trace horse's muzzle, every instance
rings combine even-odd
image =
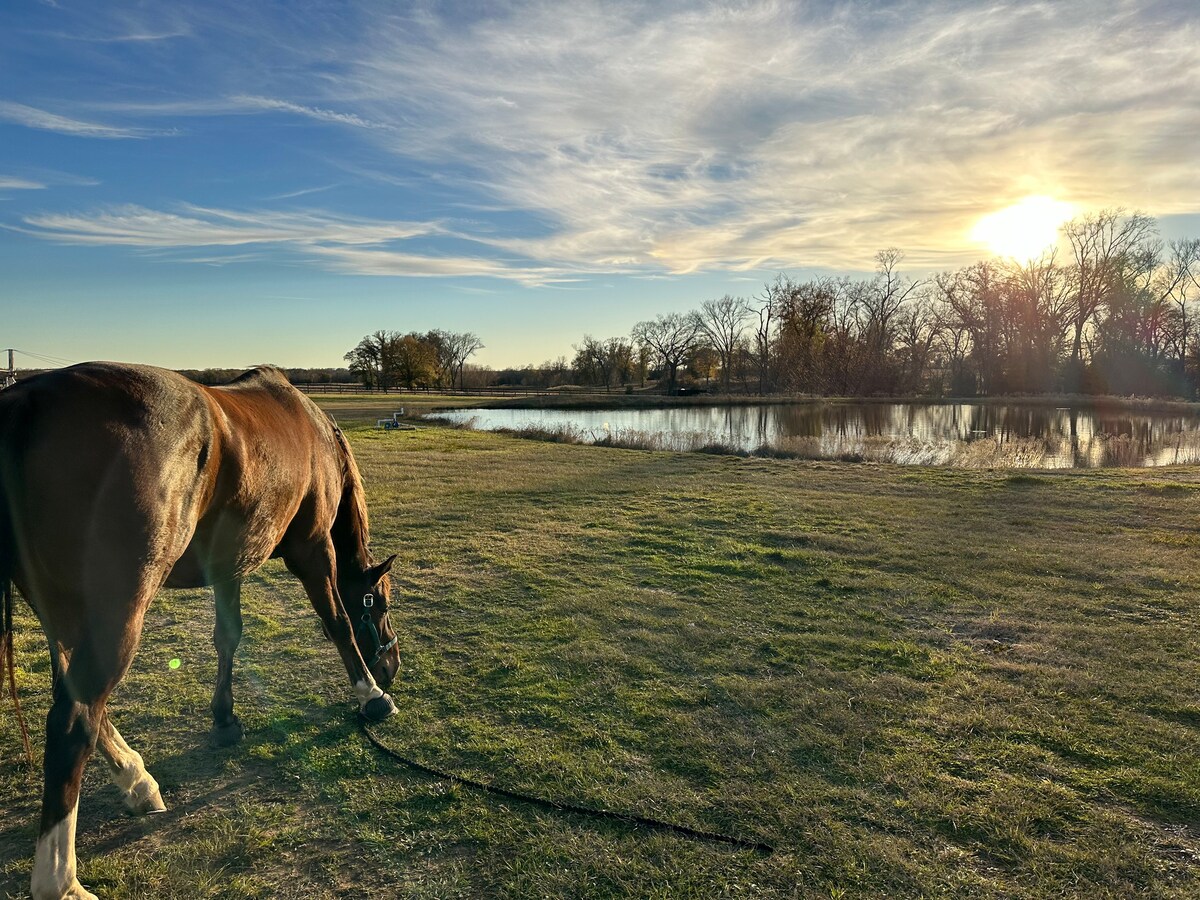
[[[382,654],[370,669],[372,676],[380,688],[386,691],[393,682],[398,671],[399,667],[400,656],[398,647],[394,646]]]

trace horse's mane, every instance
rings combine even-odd
[[[331,419],[332,429],[342,462],[343,486],[341,499],[331,533],[338,556],[348,555],[361,564],[364,569],[370,565],[368,516],[365,495],[359,471],[344,434]]]

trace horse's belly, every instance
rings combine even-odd
[[[194,553],[185,552],[184,556],[177,561],[166,579],[165,586],[169,588],[197,588],[206,586],[212,583],[206,575],[204,570]]]
[[[201,520],[191,541],[168,575],[166,586],[173,588],[193,588],[241,578],[263,565],[271,555],[277,543],[275,529],[231,509],[226,508]]]

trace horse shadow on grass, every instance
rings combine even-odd
[[[313,788],[304,784],[289,763],[300,759],[314,743],[331,746],[360,741],[351,709],[338,707],[308,708],[265,720],[251,714],[243,742],[228,748],[214,747],[206,730],[198,729],[190,734],[183,725],[156,742],[141,735],[136,718],[126,715],[123,722],[135,748],[144,754],[149,772],[158,780],[167,809],[164,813],[133,817],[125,809],[101,756],[94,754],[88,764],[80,797],[78,828],[78,855],[85,873],[88,861],[144,844],[139,850],[150,856],[176,838],[201,839],[214,820],[198,816],[205,811],[220,819],[235,821],[238,803],[287,806],[312,801]],[[40,765],[33,773],[21,762],[24,774],[16,778],[27,786],[0,825],[0,897],[26,898],[36,842],[41,795]],[[314,740],[288,744],[289,735],[315,732],[319,734]],[[214,857],[211,866],[229,870],[228,861]],[[159,748],[169,741],[173,748],[165,753]]]

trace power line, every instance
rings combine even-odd
[[[41,361],[58,365],[72,365],[77,363],[77,361],[72,360],[18,348],[13,348],[14,351]]]
[[[67,365],[74,365],[75,361],[47,354],[15,348],[6,348],[3,352],[7,352],[7,369],[0,369],[0,389],[11,387],[16,381],[16,371],[14,363],[14,354],[19,353],[37,362],[45,364],[52,368],[57,368]]]

